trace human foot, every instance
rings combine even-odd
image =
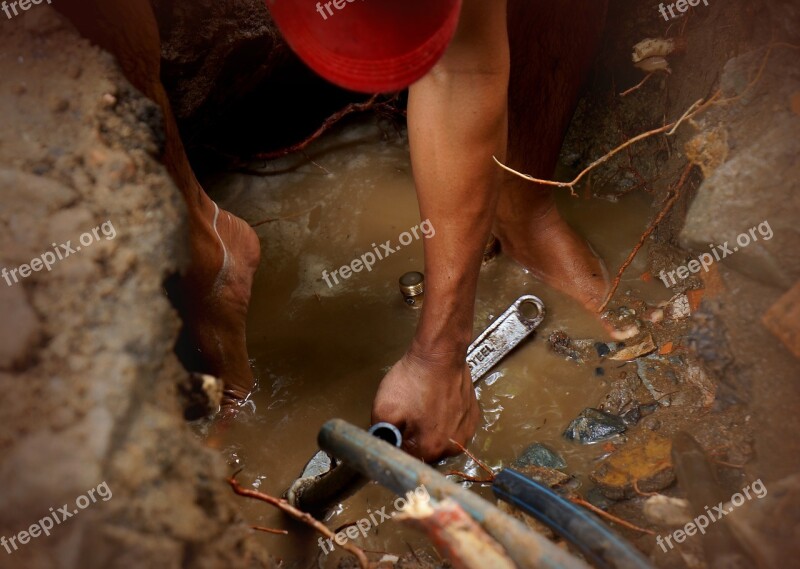
[[[177,306],[184,320],[186,340],[191,350],[192,366],[221,379],[224,384],[223,410],[229,410],[245,400],[254,387],[254,378],[250,367],[246,343],[246,321],[254,274],[260,261],[260,244],[256,233],[245,221],[220,208],[208,199],[208,205],[190,219],[190,239],[191,255],[190,266],[178,285]]]
[[[609,281],[605,265],[592,249],[588,242],[579,235],[563,220],[555,204],[551,203],[541,215],[524,219],[517,215],[512,220],[502,217],[499,209],[494,231],[503,251],[525,267],[546,284],[581,302],[589,311],[598,312],[608,291]]]

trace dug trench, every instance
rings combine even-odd
[[[105,480],[114,498],[90,507],[48,536],[2,557],[2,567],[267,567],[352,566],[340,551],[325,557],[313,532],[264,505],[234,496],[224,479],[237,470],[241,485],[279,496],[313,453],[318,426],[334,415],[364,426],[378,379],[405,349],[418,313],[404,305],[396,287],[399,275],[422,267],[421,239],[333,288],[324,284],[322,270],[330,271],[418,224],[400,99],[339,121],[299,152],[268,160],[252,158],[300,143],[341,107],[359,100],[321,84],[295,61],[277,36],[262,3],[158,3],[165,81],[202,183],[216,201],[257,227],[263,253],[248,323],[250,354],[260,385],[250,405],[228,431],[208,437],[214,420],[185,421],[185,370],[173,352],[181,324],[162,291],[186,260],[185,224],[180,195],[157,158],[163,141],[159,111],[127,83],[112,58],[85,40],[47,6],[20,17],[0,38],[0,183],[2,189],[0,265],[17,268],[56,243],[110,219],[119,234],[13,287],[0,286],[0,303],[13,326],[0,326],[0,383],[3,387],[0,534],[9,536]],[[632,137],[675,121],[697,101],[718,97],[667,137],[663,131],[627,147],[559,196],[559,207],[604,258],[613,276],[635,250],[604,316],[623,333],[610,338],[593,317],[500,254],[483,265],[475,332],[523,293],[537,294],[547,304],[547,319],[535,337],[500,365],[479,387],[484,420],[468,450],[493,469],[512,465],[630,524],[608,523],[661,567],[712,567],[731,551],[707,551],[695,536],[663,552],[655,540],[683,527],[699,510],[760,480],[769,491],[724,517],[737,553],[753,567],[778,567],[797,550],[798,442],[797,282],[800,277],[796,193],[800,78],[794,63],[798,13],[789,3],[714,2],[666,24],[653,7],[626,1],[613,5],[600,57],[562,149],[558,178],[566,180]],[[388,553],[403,558],[396,567],[443,565],[422,535],[389,520],[356,542],[376,561]],[[669,288],[657,278],[766,221],[774,232]],[[671,69],[646,78],[630,61],[632,46],[647,37],[680,38],[681,50],[665,57]],[[391,494],[371,484],[335,509],[324,523],[335,531],[392,502]],[[682,479],[680,461],[692,450],[672,441],[686,431],[698,441],[714,475],[708,480]],[[445,461],[438,469],[485,478],[475,459],[463,456]],[[710,490],[708,503],[686,503],[698,486]],[[286,529],[289,535],[256,534],[249,526]],[[487,486],[467,481],[470,488],[491,499]],[[571,439],[563,435],[580,415]]]

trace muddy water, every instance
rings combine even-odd
[[[376,264],[372,271],[352,274],[347,280],[329,287],[321,277],[387,240],[397,243],[399,235],[419,223],[406,141],[369,123],[344,128],[320,141],[307,155],[268,164],[271,176],[225,175],[208,184],[219,203],[255,224],[263,245],[263,261],[256,279],[249,325],[250,352],[260,387],[246,416],[225,434],[223,447],[231,462],[243,467],[240,481],[274,495],[281,494],[316,450],[315,437],[322,422],[338,416],[359,425],[368,425],[372,399],[382,374],[402,355],[413,334],[418,313],[404,305],[397,287],[397,277],[409,270],[423,270],[422,244],[419,239]],[[603,338],[602,330],[593,317],[564,296],[546,287],[502,255],[483,268],[477,302],[476,334],[521,294],[534,293],[544,300],[548,314],[537,336],[505,361],[479,387],[484,421],[469,449],[492,466],[510,463],[528,444],[544,441],[563,455],[573,473],[587,486],[585,476],[603,452],[602,445],[578,446],[560,437],[565,427],[584,407],[597,405],[606,393],[613,369],[601,377],[548,351],[545,340],[553,330],[563,329],[573,338]],[[564,197],[560,205],[567,218],[588,237],[614,273],[648,223],[651,214],[646,197],[629,196],[617,203]],[[241,501],[242,512],[250,524],[289,529],[290,536],[261,536],[269,550],[286,561],[288,567],[333,567],[336,555],[321,555],[316,536],[262,504]],[[423,536],[389,520],[358,541],[364,549],[401,554],[426,545]],[[326,522],[334,530],[386,505],[391,512],[392,494],[372,484],[339,507]],[[640,281],[644,257],[643,253],[629,270],[620,290],[633,289],[642,297],[657,301],[666,298],[664,287]],[[459,456],[441,466],[479,474],[471,460]]]

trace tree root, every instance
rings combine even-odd
[[[621,279],[624,273],[633,261],[637,254],[648,238],[682,195],[686,180],[694,165],[689,162],[685,168],[673,192],[673,194],[667,201],[662,209],[654,219],[642,235],[640,239],[618,271],[609,291],[604,301],[598,310],[599,314],[603,312],[620,285]]]
[[[265,502],[279,509],[293,518],[310,526],[329,539],[334,539],[334,533],[323,524],[307,513],[300,510],[289,504],[286,500],[277,498],[257,491],[244,488],[236,481],[235,474],[226,480],[236,494]],[[349,542],[345,542],[341,547],[352,554],[358,559],[361,569],[369,569],[369,563],[363,550]]]

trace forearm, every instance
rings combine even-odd
[[[483,250],[490,234],[496,204],[500,171],[493,162],[492,156],[504,157],[507,135],[508,50],[504,2],[491,3],[465,2],[459,32],[444,58],[430,74],[411,88],[409,103],[409,133],[414,174],[422,218],[430,220],[436,231],[435,237],[425,241],[426,298],[413,348],[427,356],[452,354],[462,357],[472,335],[475,295]]]

